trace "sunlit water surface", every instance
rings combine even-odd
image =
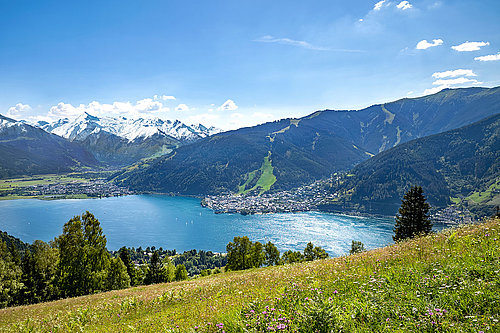
[[[0,201],[0,229],[25,241],[30,243],[37,239],[49,241],[62,232],[63,224],[71,218],[88,210],[98,218],[106,236],[108,249],[115,250],[122,246],[139,247],[155,246],[181,251],[195,249],[224,252],[226,244],[236,236],[248,236],[251,240],[263,242],[271,241],[281,250],[302,250],[309,241],[326,249],[330,255],[337,256],[347,253],[350,248],[352,240],[362,241],[367,248],[381,247],[392,243],[394,220],[386,218],[355,217],[336,214],[313,212],[254,215],[243,216],[239,214],[215,214],[209,209],[201,207],[199,200],[194,198],[162,196],[158,195],[136,195],[101,199],[44,201],[40,200],[20,200]]]

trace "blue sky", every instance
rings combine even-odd
[[[286,117],[306,115],[318,109],[358,109],[372,104],[431,93],[445,87],[484,86],[500,86],[500,2],[488,0],[335,1],[255,1],[154,1],[17,1],[0,1],[0,113],[19,119],[53,119],[66,116],[73,117],[85,111],[98,115],[157,116],[170,119],[179,119],[189,123],[199,122],[228,129]]]

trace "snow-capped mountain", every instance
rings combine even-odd
[[[201,124],[189,126],[177,120],[173,121],[156,118],[140,118],[136,119],[121,117],[117,118],[109,117],[97,117],[84,113],[72,121],[66,118],[50,123],[44,122],[37,122],[37,126],[49,132],[66,138],[70,140],[83,141],[90,135],[105,132],[118,136],[132,142],[139,140],[145,140],[154,136],[165,137],[182,142],[192,142],[197,140],[220,132],[221,131],[213,127],[207,128]]]
[[[208,128],[200,124],[189,126],[177,120],[173,121],[156,118],[140,118],[136,119],[121,117],[116,118],[110,117],[97,117],[87,113],[81,115],[73,120],[65,118],[50,123],[41,121],[34,125],[48,132],[70,140],[78,142],[88,149],[100,161],[112,165],[125,165],[133,163],[143,158],[169,153],[174,149],[184,144],[193,142],[221,131],[212,127]]]

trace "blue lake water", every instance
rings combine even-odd
[[[26,242],[32,242],[37,239],[48,241],[62,233],[63,224],[76,215],[80,215],[87,210],[93,213],[99,220],[106,236],[108,249],[117,250],[122,246],[139,247],[155,246],[180,251],[194,249],[224,252],[226,244],[236,236],[248,236],[252,241],[273,242],[281,250],[303,250],[308,241],[325,248],[332,256],[338,256],[349,252],[352,240],[362,241],[367,248],[381,247],[392,243],[394,220],[390,219],[344,216],[336,214],[313,212],[258,215],[215,214],[209,209],[201,207],[199,200],[194,198],[162,196],[158,195],[135,195],[100,199],[55,200],[51,201],[26,199],[20,200],[0,201],[0,229]]]

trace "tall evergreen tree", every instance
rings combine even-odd
[[[51,247],[46,243],[40,240],[36,240],[32,245],[30,250],[26,250],[22,262],[22,281],[24,285],[22,293],[22,303],[27,304],[36,303],[53,299],[55,295],[55,290],[53,282],[55,275],[59,258],[59,253],[57,249]]]
[[[309,242],[306,246],[304,250],[304,259],[307,261],[312,261],[315,259],[314,254],[314,247],[312,242]]]
[[[151,257],[150,262],[148,268],[149,268],[148,273],[146,277],[146,283],[149,284],[153,284],[163,282],[162,265],[162,263],[158,251],[154,251]]]
[[[401,206],[396,217],[393,240],[397,241],[413,237],[419,234],[426,234],[432,231],[432,225],[429,214],[430,207],[426,200],[421,187],[419,186],[412,186],[410,190],[404,195]]]
[[[127,268],[120,258],[111,258],[106,281],[108,291],[109,290],[113,290],[126,288],[130,287],[130,278],[127,272]]]
[[[139,285],[137,270],[135,267],[134,263],[131,258],[129,250],[125,246],[119,249],[119,258],[121,259],[125,266],[127,270],[127,274],[129,275],[130,279],[130,285],[133,286]]]

